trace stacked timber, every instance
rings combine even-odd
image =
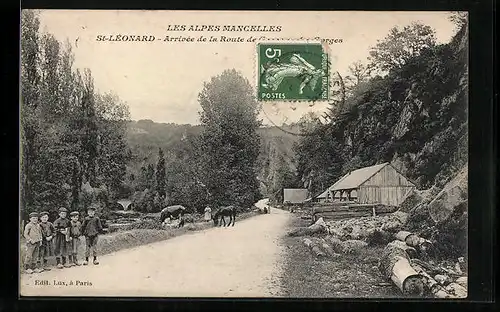
[[[337,203],[326,206],[327,205],[320,206],[316,206],[312,208],[313,219],[317,219],[320,217],[330,220],[337,220],[351,218],[367,217],[377,215],[381,215],[391,213],[396,211],[398,207],[376,204],[343,204]]]

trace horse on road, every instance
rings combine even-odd
[[[234,226],[235,222],[236,212],[236,208],[233,206],[225,206],[227,207],[222,207],[220,208],[214,213],[212,218],[214,222],[214,226],[219,226],[223,225],[226,226],[225,216],[229,216],[229,222],[227,225],[228,228],[230,226],[232,221],[232,226]],[[220,217],[220,222],[219,220]]]

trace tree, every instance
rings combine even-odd
[[[163,152],[161,148],[159,148],[159,152],[158,161],[156,169],[156,189],[157,193],[161,196],[165,196],[166,194],[166,178],[165,161]]]
[[[95,106],[96,120],[98,134],[97,139],[97,169],[98,184],[103,184],[107,186],[109,190],[110,198],[115,199],[120,195],[126,175],[126,165],[131,158],[131,152],[125,140],[126,136],[127,124],[129,120],[129,113],[126,104],[121,101],[117,96],[111,93],[102,95],[96,94]]]
[[[435,46],[436,42],[435,31],[429,26],[414,21],[412,24],[405,26],[401,29],[397,27],[392,28],[389,33],[381,42],[379,39],[377,44],[371,48],[369,60],[371,61],[371,66],[382,71],[388,71],[392,69],[399,69],[409,62],[409,60],[419,55],[422,50]]]
[[[352,95],[355,89],[359,87],[363,83],[367,82],[373,69],[371,64],[366,65],[360,61],[356,61],[348,67],[349,73],[345,78],[346,83],[345,88],[349,95]]]
[[[103,101],[106,105],[99,103],[100,95],[94,91],[94,84],[90,70],[86,69],[82,77],[79,70],[74,71],[72,67],[74,58],[69,42],[64,46],[50,33],[39,34],[39,22],[37,14],[31,10],[23,10],[21,18],[21,98],[20,121],[21,147],[21,208],[23,215],[33,210],[48,209],[56,209],[60,206],[68,206],[76,210],[81,204],[83,182],[90,181],[93,186],[113,190],[123,182],[125,171],[126,153],[124,138],[125,134],[123,121],[128,118],[117,119],[116,116],[128,116],[128,107],[118,100]]]
[[[273,158],[273,163],[270,167],[271,175],[272,175],[270,189],[268,190],[270,202],[275,203],[283,203],[283,188],[293,188],[296,181],[294,173],[291,171],[289,166],[286,161],[282,155],[279,155],[275,158]]]
[[[21,103],[20,118],[21,162],[21,207],[30,210],[34,203],[34,198],[33,187],[34,179],[33,175],[34,163],[37,154],[35,147],[38,129],[37,110],[39,103],[39,85],[41,77],[39,71],[40,62],[39,29],[40,23],[38,17],[33,10],[22,10],[21,15]]]
[[[342,146],[336,137],[335,128],[332,124],[327,124],[318,126],[310,132],[310,135],[302,137],[294,148],[296,154],[297,170],[297,176],[301,181],[303,187],[307,188],[313,194],[323,191],[325,187],[329,186],[335,179],[339,177],[343,159],[341,156],[342,150]]]
[[[83,93],[80,107],[81,111],[81,115],[79,121],[80,128],[82,132],[82,135],[80,140],[81,144],[81,163],[83,166],[83,173],[86,180],[89,181],[93,188],[96,184],[96,170],[98,153],[97,149],[98,145],[98,130],[95,105],[95,99],[93,78],[90,70],[86,69],[84,72],[83,81]]]
[[[468,12],[464,11],[458,11],[450,13],[450,16],[448,17],[451,22],[455,24],[455,28],[456,30],[460,30],[462,27],[468,23]]]
[[[253,92],[249,82],[234,69],[225,71],[221,74],[212,78],[210,82],[204,84],[204,88],[199,95],[199,101],[202,108],[200,118],[203,128],[200,138],[202,176],[203,182],[210,196],[210,202],[214,205],[224,205],[235,204],[246,208],[251,206],[259,196],[259,186],[256,175],[256,163],[260,148],[260,138],[257,132],[261,122],[257,120],[259,106],[253,96]]]

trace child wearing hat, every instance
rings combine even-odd
[[[42,240],[42,234],[40,226],[38,223],[38,213],[34,212],[29,214],[30,221],[25,227],[24,232],[24,236],[26,240],[27,249],[26,254],[24,265],[25,265],[26,273],[30,274],[34,272],[39,273],[44,270],[40,268],[39,253],[39,248],[41,244]]]
[[[70,219],[71,219],[70,223],[71,225],[70,229],[71,245],[71,250],[69,254],[69,263],[72,265],[81,265],[78,261],[77,257],[78,249],[80,241],[80,237],[82,234],[82,225],[80,221],[79,220],[79,212],[77,211],[72,211],[70,214]]]
[[[69,233],[71,225],[69,220],[67,218],[67,209],[63,207],[59,209],[59,218],[55,220],[53,224],[56,231],[55,238],[55,252],[56,258],[57,268],[70,267],[71,265],[66,262],[66,257],[70,249],[68,249],[69,245]]]
[[[83,234],[85,235],[86,243],[86,247],[85,260],[82,265],[87,265],[89,259],[90,253],[92,250],[93,260],[93,264],[95,265],[99,264],[97,257],[97,246],[98,236],[102,231],[102,225],[99,217],[95,216],[95,206],[90,206],[87,210],[87,216],[83,223]]]
[[[48,221],[49,215],[48,211],[44,211],[40,213],[40,221],[39,226],[40,224],[42,235],[42,243],[40,249],[40,258],[43,262],[43,266],[44,270],[49,270],[47,263],[47,258],[53,255],[53,238],[55,234],[55,229],[52,223]]]

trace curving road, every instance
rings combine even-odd
[[[237,222],[234,227],[224,228],[213,228],[146,245],[120,251],[100,257],[100,264],[62,269],[55,269],[37,274],[21,274],[20,293],[24,296],[114,296],[165,297],[259,297],[281,296],[279,279],[282,270],[283,250],[279,243],[279,239],[284,233],[287,222],[290,216],[288,212],[274,208],[271,213],[257,216]],[[65,285],[53,285],[58,283],[65,283]]]

